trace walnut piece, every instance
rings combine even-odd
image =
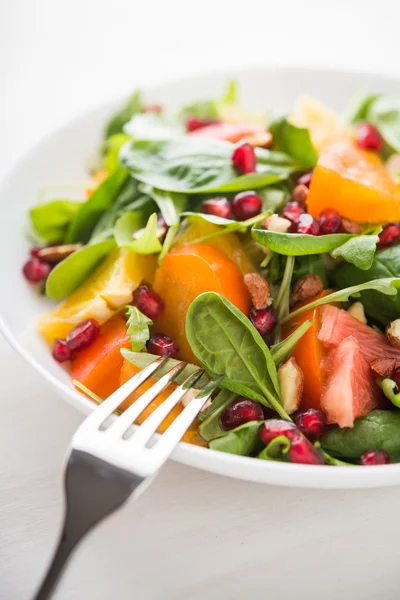
[[[269,298],[269,286],[266,280],[257,273],[247,273],[244,277],[244,282],[250,294],[252,303],[255,308],[258,309],[264,308],[270,304],[271,302]]]
[[[294,187],[294,188],[292,192],[292,200],[297,202],[303,206],[306,202],[309,192],[309,191],[308,187],[304,184],[299,184]]]
[[[323,291],[324,287],[321,279],[318,275],[312,274],[308,274],[299,278],[295,283],[292,289],[291,304],[293,305],[298,302],[306,300],[318,294]]]
[[[354,234],[360,234],[362,231],[361,226],[356,222],[346,218],[342,218],[341,221],[342,227],[345,233]]]
[[[352,304],[347,310],[348,313],[359,321],[365,324],[367,324],[367,320],[365,314],[364,308],[362,303],[358,301]]]
[[[281,393],[282,404],[285,411],[289,414],[294,413],[299,407],[301,401],[304,385],[304,375],[301,369],[298,365],[294,357],[290,357],[278,370],[278,377]]]
[[[272,134],[268,131],[264,131],[262,132],[258,132],[246,138],[247,143],[254,147],[270,148],[273,142],[273,138]]]
[[[291,223],[288,219],[281,217],[276,214],[273,214],[266,217],[261,223],[261,227],[270,231],[281,233],[286,233],[289,229],[291,227]]]
[[[82,244],[78,243],[79,244],[72,244],[53,246],[42,248],[37,252],[37,257],[46,262],[52,264],[56,264],[60,262],[72,254],[76,251],[81,248]]]
[[[387,325],[385,333],[388,341],[393,347],[400,348],[400,319],[396,319],[391,322]]]

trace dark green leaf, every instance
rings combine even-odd
[[[115,239],[119,247],[126,248],[131,251],[140,254],[152,254],[162,252],[162,246],[157,237],[157,214],[153,213],[149,218],[146,226],[137,238],[133,240],[133,234],[139,231],[142,223],[142,216],[140,212],[129,212],[120,217],[115,225],[114,234]]]
[[[358,268],[364,270],[370,269],[373,263],[376,247],[379,240],[379,236],[375,234],[369,235],[362,235],[354,237],[332,251],[330,255],[334,258],[343,258],[346,262],[354,264]]]
[[[98,243],[84,246],[75,252],[56,266],[51,272],[46,283],[46,294],[50,297],[59,300],[68,296],[76,290],[112,251],[116,246],[114,239],[109,239]]]
[[[350,116],[352,122],[363,121],[367,121],[376,127],[382,137],[391,149],[400,153],[400,101],[389,96],[381,95],[368,95],[363,98],[355,108]]]
[[[229,432],[221,428],[220,417],[225,408],[235,399],[236,395],[228,390],[224,389],[218,395],[208,410],[209,412],[212,407],[214,411],[203,421],[199,427],[199,432],[203,439],[209,442],[209,441],[225,435]],[[217,401],[215,406],[213,407],[215,401]]]
[[[198,418],[204,421],[210,417],[219,409],[226,406],[228,400],[233,401],[236,397],[236,395],[226,389],[222,389],[207,408],[203,409],[201,413]]]
[[[64,200],[54,200],[50,202],[33,207],[29,212],[32,224],[35,231],[44,241],[50,244],[63,241],[67,228],[74,217],[81,207],[83,203]]]
[[[341,233],[317,236],[293,233],[279,233],[259,228],[252,228],[252,235],[255,240],[273,251],[288,256],[301,256],[318,254],[330,252],[334,249],[351,239],[354,235]]]
[[[160,190],[155,188],[147,188],[146,185],[145,191],[156,203],[159,208],[164,219],[168,226],[176,225],[179,221],[181,215],[186,208],[188,201],[187,195]]]
[[[346,120],[351,123],[354,123],[367,120],[369,109],[372,104],[379,98],[379,94],[374,94],[374,95],[362,93],[357,93],[356,97],[352,98],[349,106],[346,112]]]
[[[258,436],[258,430],[261,422],[255,421],[244,424],[231,431],[226,435],[210,441],[209,446],[211,449],[232,454],[244,456],[249,456],[255,452],[260,444]]]
[[[313,168],[317,161],[318,155],[312,143],[308,129],[297,127],[289,122],[285,117],[272,123],[269,128],[273,136],[273,149],[279,151],[283,152],[290,156],[305,168]]]
[[[298,257],[296,258],[292,284],[297,279],[304,275],[313,274],[318,275],[321,279],[325,288],[329,287],[328,286],[328,280],[327,265],[324,259],[326,255],[307,255],[309,256]]]
[[[131,347],[133,352],[140,352],[145,346],[150,337],[150,332],[149,327],[154,323],[148,317],[138,310],[135,306],[128,305],[126,306],[127,324],[127,333],[131,340]]]
[[[277,367],[291,354],[296,344],[299,340],[308,330],[312,326],[312,321],[307,320],[303,323],[284,340],[270,347],[271,354]]]
[[[123,126],[137,113],[141,112],[143,109],[143,105],[141,97],[140,91],[136,90],[125,105],[113,116],[107,125],[105,129],[105,140],[111,136],[123,131]]]
[[[118,157],[120,149],[130,138],[130,136],[124,133],[117,133],[112,136],[105,141],[103,145],[102,149],[104,156],[104,167],[108,173],[112,172],[119,166],[119,162]]]

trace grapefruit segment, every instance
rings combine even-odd
[[[198,137],[210,139],[215,139],[227,141],[235,143],[257,133],[265,131],[266,129],[264,125],[257,123],[243,123],[239,124],[229,123],[219,123],[215,124],[212,124],[193,131],[188,134],[193,137]]]

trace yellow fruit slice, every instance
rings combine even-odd
[[[124,249],[116,249],[87,280],[81,287],[49,313],[42,316],[38,322],[38,330],[48,343],[52,344],[56,338],[65,338],[74,326],[83,320],[89,318],[94,318],[101,324],[111,318],[119,308],[131,301],[133,290],[144,280],[152,283],[158,257],[139,255]]]

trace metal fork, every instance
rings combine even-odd
[[[168,398],[153,411],[135,431],[131,425],[143,411],[187,366],[183,361],[175,365],[118,417],[111,421],[110,417],[123,401],[168,360],[160,357],[129,380],[92,412],[79,427],[71,441],[65,473],[65,487],[66,507],[62,531],[55,554],[34,600],[45,600],[50,598],[71,553],[86,533],[105,517],[116,510],[132,495],[137,498],[152,481],[203,406],[217,387],[219,382],[210,381],[184,409],[156,442],[149,448],[150,441],[159,426],[174,407],[201,377],[205,371],[199,368],[174,390]]]

